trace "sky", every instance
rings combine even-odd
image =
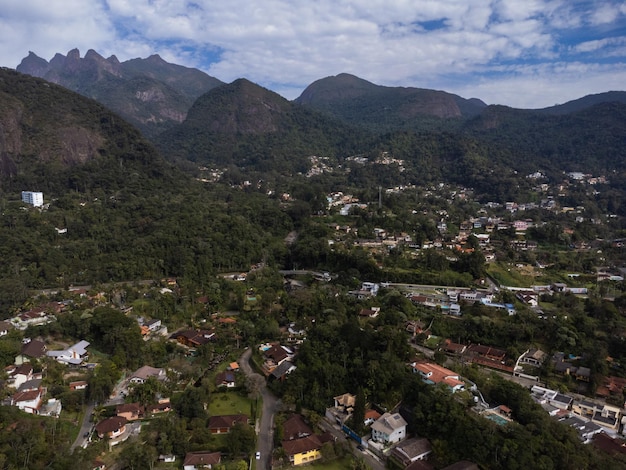
[[[120,61],[157,54],[169,62],[197,68],[227,83],[243,77],[293,100],[314,80],[347,72],[379,85],[415,87],[443,90],[468,98],[479,98],[489,104],[501,104],[519,108],[543,108],[591,94],[626,89],[626,1],[614,0],[186,0],[0,0],[0,66],[15,68],[30,51],[46,60],[78,47],[82,56],[91,48],[106,58],[114,54]]]

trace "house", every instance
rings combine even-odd
[[[36,307],[20,314],[10,320],[14,327],[20,330],[25,330],[29,326],[43,325],[50,323],[56,319],[54,315],[50,315],[46,312],[44,307]]]
[[[184,330],[174,333],[169,339],[176,339],[179,343],[184,345],[188,347],[195,348],[207,344],[215,339],[215,330],[205,330],[187,329],[189,330]]]
[[[377,412],[378,411],[372,409],[368,409],[365,413],[364,418],[364,425],[367,426],[371,426],[374,422],[380,418],[381,414]]]
[[[314,434],[312,430],[301,415],[297,414],[292,414],[288,419],[284,421],[283,426],[283,436],[284,440],[289,440],[300,439]]]
[[[478,344],[476,345],[472,345],[467,348],[467,352],[476,355],[483,357],[490,360],[501,362],[505,360],[506,355],[506,351],[495,348]]]
[[[292,363],[288,361],[285,361],[277,367],[271,372],[270,377],[277,380],[284,380],[288,374],[289,374],[298,368]]]
[[[34,378],[27,381],[20,385],[20,386],[17,390],[18,392],[22,392],[36,390],[40,388],[42,383],[42,378]]]
[[[545,360],[548,354],[539,349],[533,348],[526,351],[520,358],[520,364],[526,364],[537,367],[541,366]]]
[[[128,421],[132,421],[140,419],[144,416],[145,408],[138,403],[130,403],[126,404],[116,405],[116,416],[120,417],[124,417]]]
[[[594,423],[580,418],[575,416],[570,416],[563,418],[558,421],[573,428],[576,430],[581,440],[585,443],[589,443],[593,438],[597,434],[602,432],[602,428]]]
[[[224,371],[217,374],[215,378],[215,383],[217,387],[223,387],[232,388],[236,386],[235,379],[235,374],[230,371]]]
[[[374,307],[367,309],[365,308],[360,310],[359,315],[359,316],[364,317],[375,318],[379,315],[380,311],[380,307]]]
[[[6,386],[19,389],[21,385],[25,383],[33,378],[33,366],[29,363],[25,363],[16,367],[14,366],[9,366],[6,370],[8,378]]]
[[[59,363],[67,365],[80,365],[83,361],[88,359],[87,348],[90,344],[89,342],[83,340],[64,350],[47,351],[46,356],[56,359]]]
[[[42,400],[45,393],[44,389],[40,388],[38,389],[19,392],[15,393],[11,398],[11,405],[16,407],[25,412],[31,414],[38,414],[40,408],[42,404]]]
[[[385,413],[376,421],[371,425],[371,432],[372,440],[380,443],[389,444],[401,441],[406,437],[406,429],[407,423],[398,412],[393,414]]]
[[[144,326],[146,326],[150,332],[155,332],[159,330],[162,326],[162,324],[161,320],[157,319],[152,319],[144,323]]]
[[[233,426],[237,424],[248,424],[249,419],[247,415],[241,414],[236,415],[229,415],[213,416],[209,418],[209,422],[208,426],[210,433],[215,434],[219,434],[228,433]]]
[[[346,392],[345,394],[334,397],[334,406],[326,409],[326,417],[331,421],[335,422],[339,425],[342,425],[352,414],[354,408],[356,396]]]
[[[392,457],[406,467],[413,462],[420,460],[425,460],[432,451],[432,447],[427,438],[411,438],[397,445],[393,450],[391,454]]]
[[[182,469],[187,470],[210,469],[221,462],[221,453],[219,452],[197,451],[199,452],[188,452],[185,456]]]
[[[291,464],[295,466],[311,462],[320,459],[322,456],[321,452],[322,442],[316,434],[298,439],[282,441],[282,446]]]
[[[147,411],[152,414],[156,414],[163,413],[171,411],[171,405],[169,397],[164,399],[161,399],[157,404],[153,404],[148,406]]]
[[[16,357],[15,362],[16,366],[28,362],[32,359],[37,359],[43,357],[45,354],[46,348],[45,344],[41,341],[37,340],[30,340],[22,346],[20,354]]]
[[[165,369],[161,368],[156,368],[146,365],[135,371],[130,377],[129,382],[133,384],[143,384],[148,378],[153,377],[161,381],[166,380],[166,374]]]
[[[273,344],[267,349],[263,351],[264,361],[262,368],[267,375],[271,374],[275,369],[285,362],[291,360],[293,356],[292,350],[286,347],[279,344]]]
[[[575,372],[574,374],[576,379],[580,381],[589,382],[590,382],[591,376],[591,372],[590,368],[586,367],[578,367]]]
[[[231,362],[228,367],[228,370],[235,372],[238,372],[240,368],[238,363],[236,362]]]
[[[71,391],[83,390],[87,388],[88,384],[87,381],[81,380],[83,381],[77,381],[71,382],[69,383],[69,387]]]
[[[111,439],[114,439],[121,436],[125,433],[126,429],[127,419],[123,417],[115,416],[102,420],[94,427],[99,437],[102,438],[107,437]]]
[[[456,355],[460,355],[464,353],[467,347],[467,346],[459,343],[455,343],[448,339],[446,339],[442,348],[444,352],[449,354]]]
[[[464,390],[465,388],[465,384],[461,379],[460,375],[435,363],[411,363],[414,372],[419,374],[424,382],[432,385],[443,384],[447,386],[452,393]]]

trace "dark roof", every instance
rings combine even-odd
[[[431,470],[434,468],[432,465],[425,461],[421,460],[415,460],[417,461],[411,463],[407,466],[405,470]]]
[[[34,400],[42,394],[40,388],[35,390],[22,391],[16,393],[12,396],[12,400],[14,403]]]
[[[303,438],[291,440],[287,440],[282,442],[282,446],[286,454],[290,456],[305,452],[309,452],[321,448],[322,444],[319,438],[315,435],[311,435]]]
[[[189,329],[176,332],[177,333],[172,334],[170,338],[179,340],[178,339],[182,337],[188,342],[194,345],[199,346],[206,344],[213,340],[215,335],[215,332],[211,330],[201,330]]]
[[[185,456],[183,466],[191,465],[214,465],[220,463],[221,459],[221,452],[216,452],[200,451],[198,452],[188,452]]]
[[[21,354],[29,357],[38,358],[44,356],[46,347],[42,341],[36,340],[32,340],[24,345],[21,350]]]
[[[468,352],[470,352],[484,356],[493,357],[503,358],[506,356],[506,352],[502,350],[488,346],[478,344],[476,345],[472,345],[467,348]]]
[[[603,416],[601,412],[597,411],[596,411],[593,416],[593,420],[596,421],[613,426],[617,423],[617,416],[612,417],[610,416]]]
[[[13,328],[13,327],[10,322],[2,321],[0,321],[0,331],[8,331]]]
[[[285,361],[278,366],[273,370],[271,374],[274,378],[278,379],[288,372],[291,367],[294,367],[293,363],[289,361]]]
[[[272,359],[273,361],[277,363],[287,358],[288,356],[287,352],[278,344],[276,344],[264,352],[265,357]]]
[[[32,380],[28,380],[21,385],[18,389],[20,392],[39,389],[41,385],[42,381],[42,379],[30,379]]]
[[[126,413],[131,412],[129,413],[134,413],[143,414],[145,408],[138,403],[126,403],[128,404],[124,404],[118,405],[116,407],[116,414]]]
[[[229,383],[234,383],[235,381],[235,376],[233,372],[229,371],[224,371],[217,374],[215,380],[216,385],[220,385],[226,382]]]
[[[233,426],[238,423],[247,424],[249,419],[247,415],[241,414],[236,415],[226,415],[214,416],[210,417],[208,425],[209,429],[226,428],[230,429]]]
[[[399,443],[393,451],[394,456],[404,463],[404,465],[408,465],[412,460],[425,453],[432,451],[432,447],[427,438],[411,438]]]
[[[285,440],[291,440],[304,437],[313,434],[312,430],[307,424],[304,420],[302,416],[298,414],[292,414],[283,424],[283,436]]]
[[[32,374],[33,370],[33,366],[29,363],[24,363],[17,367],[10,375],[13,376],[20,374],[23,375],[28,375]]]
[[[106,419],[98,423],[95,427],[96,430],[99,435],[114,432],[119,430],[128,423],[126,418],[122,417],[115,416]]]

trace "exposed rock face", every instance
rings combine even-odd
[[[151,56],[147,59],[134,59],[122,63],[113,55],[106,59],[91,48],[82,59],[78,49],[73,49],[64,56],[58,53],[48,62],[31,52],[17,67],[18,72],[38,77],[60,85],[89,97],[95,99],[116,112],[140,129],[146,136],[153,136],[174,125],[183,121],[194,100],[199,96],[222,83],[218,80],[198,70],[167,63],[158,55]]]

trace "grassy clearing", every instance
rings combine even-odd
[[[212,416],[218,415],[241,414],[251,415],[251,406],[252,400],[236,392],[220,392],[212,394],[209,406],[209,414]]]

